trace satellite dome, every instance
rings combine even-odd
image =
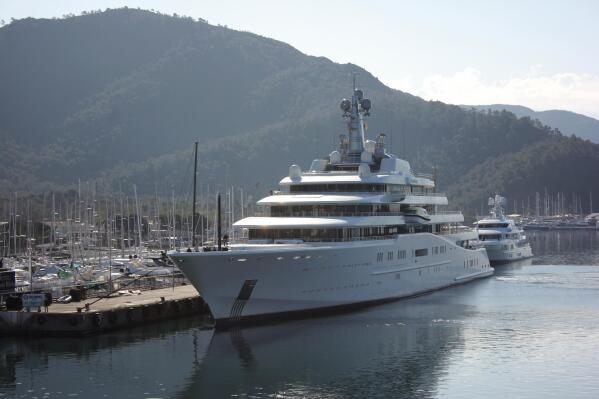
[[[365,150],[361,152],[361,162],[365,162],[369,163],[372,162],[372,153],[371,153],[366,150]]]
[[[373,152],[374,154],[376,143],[372,140],[368,140],[368,138],[365,142],[364,146],[366,150],[367,151],[372,154]]]
[[[365,98],[360,101],[360,104],[363,109],[367,111],[370,110],[371,106],[371,102],[370,99]]]
[[[350,100],[346,99],[343,99],[340,104],[340,108],[345,112],[349,112],[351,108],[351,104]]]
[[[294,164],[289,167],[289,175],[290,179],[294,180],[301,179],[301,176],[302,172],[300,166]]]
[[[362,177],[370,175],[370,169],[369,165],[363,163],[359,165],[358,170],[358,174],[361,178]]]
[[[337,151],[332,151],[329,156],[331,165],[332,164],[337,164],[341,162],[341,154]]]

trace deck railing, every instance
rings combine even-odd
[[[400,191],[312,191],[290,192],[285,192],[278,190],[273,190],[270,195],[299,195],[297,196],[306,195],[356,195],[360,194],[383,195],[393,195],[416,196],[423,197],[427,196],[432,197],[444,197],[447,195],[441,192],[427,193],[420,192]]]
[[[415,216],[417,215],[403,212],[293,212],[282,215],[274,215],[273,217],[348,217],[383,216]],[[437,211],[439,212],[430,213],[429,216],[442,215],[462,215],[462,211]],[[264,211],[259,211],[254,213],[254,216],[261,217],[271,217],[270,212]]]

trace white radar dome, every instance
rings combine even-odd
[[[333,164],[337,164],[341,162],[341,154],[337,151],[332,151],[329,156],[330,158],[330,163]]]
[[[361,162],[368,162],[368,163],[372,161],[372,153],[371,153],[366,150],[363,150],[361,154]]]
[[[358,174],[361,178],[362,177],[370,175],[370,169],[369,165],[365,164],[360,164],[358,168]]]
[[[367,151],[372,154],[374,153],[376,144],[375,141],[371,140],[366,140],[364,145],[366,150]]]
[[[289,167],[289,175],[290,179],[294,180],[301,179],[301,176],[302,172],[300,166],[294,164]]]

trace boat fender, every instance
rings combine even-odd
[[[71,326],[75,326],[77,325],[79,321],[77,317],[75,316],[70,316],[68,321]]]
[[[173,301],[171,307],[172,305],[172,309],[174,313],[178,313],[180,309],[179,308],[179,303],[177,301]]]
[[[102,325],[103,319],[103,315],[100,313],[95,313],[92,320],[93,324],[97,327],[101,327]]]
[[[37,323],[40,325],[44,325],[46,322],[47,321],[46,316],[42,315],[39,315],[37,318]]]
[[[190,311],[193,310],[193,301],[192,299],[188,299],[186,302],[187,309]]]
[[[144,305],[142,309],[142,315],[144,318],[148,318],[150,315],[150,309],[148,305]]]
[[[126,317],[129,322],[131,322],[133,318],[133,310],[132,308],[128,308],[126,311]]]
[[[115,324],[117,320],[117,315],[115,311],[112,311],[108,313],[108,319],[111,324]]]

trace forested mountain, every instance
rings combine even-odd
[[[493,110],[498,111],[505,110],[513,113],[519,117],[528,117],[532,119],[537,119],[544,124],[559,129],[564,135],[575,135],[581,138],[589,140],[599,144],[599,120],[584,115],[569,111],[559,110],[535,111],[527,107],[517,105],[493,104],[491,105],[485,105],[463,106],[466,108],[474,108],[480,110]]]
[[[385,132],[392,151],[412,162],[414,169],[428,173],[434,165],[440,170],[439,185],[454,195],[451,201],[474,206],[498,189],[510,197],[521,197],[547,183],[556,191],[564,187],[582,192],[594,190],[599,199],[599,181],[570,179],[579,172],[599,169],[599,146],[574,138],[566,138],[539,122],[504,111],[480,112],[438,102],[430,102],[387,87],[368,72],[355,65],[334,63],[325,58],[307,56],[282,42],[188,18],[168,16],[140,10],[119,9],[60,19],[23,19],[0,28],[0,76],[3,85],[0,94],[0,182],[3,192],[73,188],[78,179],[96,181],[106,191],[136,184],[141,191],[149,192],[187,189],[184,182],[189,172],[192,142],[200,141],[200,178],[204,183],[239,184],[258,195],[275,186],[292,162],[307,167],[312,159],[330,153],[344,127],[338,105],[341,98],[351,95],[351,74],[357,71],[359,85],[373,101],[373,113],[368,122],[370,136]],[[546,165],[569,165],[567,174]],[[526,167],[513,180],[516,167]]]

